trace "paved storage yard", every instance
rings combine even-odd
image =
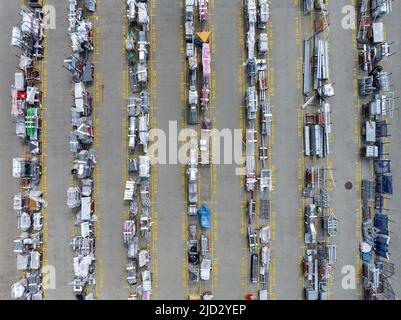
[[[303,184],[303,154],[301,106],[304,102],[302,88],[303,39],[312,34],[312,18],[304,16],[298,0],[270,0],[270,88],[274,133],[272,155],[274,190],[272,194],[273,236],[270,299],[304,299],[301,261],[304,254],[304,210],[300,195]],[[126,28],[125,0],[98,0],[98,9],[92,18],[95,28],[95,80],[91,89],[95,100],[95,119],[97,162],[95,173],[97,226],[96,241],[97,299],[128,299],[128,287],[126,276],[127,250],[122,241],[122,227],[128,208],[123,200],[127,158],[126,138],[127,128],[126,122],[127,74],[123,32]],[[330,51],[331,79],[335,84],[336,95],[330,99],[333,125],[330,159],[327,164],[332,169],[336,186],[331,192],[331,204],[340,224],[338,233],[334,240],[338,248],[332,283],[329,290],[329,299],[362,299],[359,250],[361,218],[358,213],[360,198],[360,167],[360,130],[357,91],[354,80],[357,70],[356,30],[344,30],[341,24],[343,7],[350,4],[349,0],[329,1],[330,22]],[[72,159],[68,137],[71,130],[70,107],[73,99],[70,75],[62,66],[63,59],[71,53],[68,32],[67,1],[47,0],[48,4],[55,7],[57,15],[56,29],[47,30],[47,57],[44,62],[45,107],[44,111],[45,163],[43,173],[47,201],[44,264],[56,268],[56,287],[45,290],[45,300],[75,299],[70,284],[73,277],[73,253],[69,245],[73,231],[74,217],[66,206],[66,190],[73,182],[70,174]],[[256,293],[257,287],[249,284],[248,251],[245,226],[245,195],[243,179],[234,173],[238,165],[234,163],[201,169],[201,201],[209,204],[215,212],[211,239],[213,251],[213,266],[210,284],[202,289],[211,291],[216,299],[243,299],[247,293]],[[185,164],[160,164],[154,171],[154,220],[152,248],[154,299],[187,299],[191,291],[187,279],[187,254],[186,233],[188,228]],[[151,79],[153,83],[153,126],[170,134],[172,124],[179,131],[186,127],[187,96],[186,81],[187,68],[184,47],[184,0],[152,0]],[[1,208],[0,241],[0,300],[10,298],[10,285],[18,279],[12,241],[18,236],[16,218],[12,208],[12,198],[18,191],[18,182],[11,174],[12,158],[23,154],[24,150],[15,133],[15,126],[9,114],[11,102],[10,94],[17,58],[10,44],[12,26],[19,24],[19,1],[0,0],[0,37],[1,51],[0,96],[2,100],[2,114],[0,118],[0,204]],[[241,127],[240,111],[244,106],[244,90],[241,78],[245,56],[241,28],[243,9],[243,0],[209,0],[211,11],[209,26],[212,33],[212,102],[210,112],[216,129],[237,129]],[[395,264],[396,273],[391,282],[397,296],[401,294],[401,262],[399,193],[401,189],[401,115],[397,108],[391,121],[391,143],[388,148],[393,164],[394,195],[388,203],[391,213],[391,261]],[[400,52],[401,5],[394,1],[392,13],[384,18],[387,40],[392,43],[392,52]],[[384,69],[392,73],[390,82],[397,98],[401,95],[401,73],[399,56],[395,55],[383,63]],[[343,267],[356,266],[356,289],[344,290],[342,286]],[[344,187],[348,181],[354,186],[350,191]]]

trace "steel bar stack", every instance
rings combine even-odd
[[[151,233],[152,229],[151,200],[151,159],[148,153],[148,145],[150,141],[150,112],[151,108],[149,70],[150,29],[151,23],[149,12],[150,1],[144,0],[140,1],[126,0],[127,10],[128,28],[126,36],[126,50],[128,67],[129,97],[127,102],[128,142],[128,177],[125,188],[124,199],[129,205],[129,218],[124,221],[123,238],[124,243],[127,247],[127,254],[128,260],[126,269],[129,288],[129,300],[150,300],[152,296],[152,280]]]
[[[362,269],[364,300],[395,300],[395,294],[389,280],[394,273],[394,265],[390,260],[390,249],[391,239],[389,228],[391,214],[387,206],[388,197],[393,194],[391,167],[391,161],[386,151],[390,136],[388,118],[393,118],[394,104],[394,93],[390,91],[389,74],[383,70],[382,62],[391,55],[390,46],[384,38],[384,23],[380,21],[383,15],[391,13],[392,9],[392,0],[360,0],[357,9],[358,15],[358,32],[357,37],[359,53],[359,101],[361,117],[361,131],[363,144],[361,152],[362,160],[361,176],[362,218],[361,225],[362,241],[360,245],[360,251],[362,263]]]
[[[247,232],[249,251],[249,280],[251,284],[257,288],[257,294],[250,294],[250,299],[268,300],[268,295],[271,254],[270,223],[270,199],[273,188],[270,156],[271,141],[270,143],[272,118],[268,87],[268,61],[267,57],[269,53],[268,32],[268,25],[270,14],[270,9],[267,0],[245,0],[244,5],[244,27],[246,31],[246,42],[247,57],[246,66],[247,84],[245,102],[246,113],[245,130],[245,156],[245,189],[247,193],[247,205],[244,219],[247,221]]]
[[[14,242],[14,252],[17,256],[17,270],[21,272],[20,279],[11,286],[11,298],[21,300],[42,300],[44,295],[42,286],[43,244],[43,220],[46,202],[43,198],[43,181],[41,181],[43,160],[42,139],[42,122],[43,102],[42,91],[44,86],[42,76],[43,68],[40,61],[45,57],[45,33],[44,22],[45,14],[40,4],[29,6],[22,6],[20,12],[22,19],[21,25],[13,27],[11,45],[20,49],[18,70],[15,74],[15,83],[11,86],[12,104],[11,114],[16,125],[16,133],[24,145],[24,156],[12,160],[12,175],[20,180],[20,190],[13,200],[13,208],[17,216],[20,235]]]
[[[96,291],[95,224],[97,220],[94,190],[95,186],[94,173],[96,162],[95,150],[93,149],[94,137],[94,115],[95,109],[92,95],[89,90],[92,86],[95,77],[93,60],[94,42],[94,22],[90,18],[96,8],[96,1],[68,0],[69,8],[68,16],[69,24],[68,32],[71,39],[72,54],[64,60],[64,66],[70,73],[72,77],[73,99],[71,106],[71,119],[72,131],[70,135],[70,149],[74,156],[71,172],[73,176],[74,185],[67,189],[67,205],[75,217],[75,234],[69,243],[74,253],[73,264],[74,278],[70,284],[77,300],[94,300]]]
[[[311,14],[314,24],[311,37],[304,39],[304,64],[303,93],[305,102],[301,109],[304,123],[304,152],[306,168],[304,175],[304,186],[302,197],[304,216],[304,235],[305,251],[302,263],[302,269],[304,280],[305,300],[327,300],[329,296],[329,290],[333,269],[333,265],[336,261],[337,247],[333,242],[338,230],[338,220],[330,205],[330,189],[335,187],[334,179],[331,169],[327,165],[330,152],[329,140],[331,131],[330,106],[328,99],[335,94],[333,85],[330,81],[329,46],[329,14],[326,7],[325,1],[312,1],[304,0],[304,15]]]

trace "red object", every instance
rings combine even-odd
[[[24,91],[18,91],[17,96],[18,100],[25,100],[27,96],[27,93]]]

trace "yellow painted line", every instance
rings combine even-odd
[[[125,150],[123,168],[123,189],[127,180],[129,180],[128,168],[127,161],[128,163],[129,153],[127,135],[129,124],[129,120],[127,115],[125,111],[122,121],[123,125],[122,136],[122,143]],[[124,102],[123,106],[123,110],[126,111],[127,109],[127,102],[129,95],[129,87],[128,66],[128,62],[124,60],[124,67],[122,71],[122,98]],[[128,31],[128,23],[125,15],[122,19],[122,55],[126,56],[125,42]],[[121,2],[121,8],[122,12],[126,12],[126,2],[123,0]],[[128,219],[130,214],[128,207],[125,214],[124,219]],[[127,290],[128,296],[131,292],[130,286],[127,286]],[[124,192],[122,189],[122,193]]]
[[[46,114],[47,85],[48,77],[46,65],[47,65],[47,61],[43,60],[39,63],[40,67],[41,87],[40,89],[42,93],[42,100],[40,110],[40,117],[42,121],[41,135],[40,140],[42,144],[42,152],[40,156],[41,160],[40,161],[42,166],[41,189],[43,193],[43,198],[46,199],[47,193],[47,170],[45,158],[46,158],[47,146],[47,121],[45,120]],[[48,265],[47,252],[48,230],[48,213],[46,208],[42,207],[41,211],[43,220],[43,226],[42,230],[43,240],[41,256],[42,260],[42,268]],[[44,42],[43,40],[44,53],[45,59],[47,56],[47,47],[48,43],[47,38],[47,31],[45,28],[44,33]],[[47,290],[46,286],[43,286],[43,299],[46,299]],[[24,147],[24,152],[28,151]],[[42,269],[40,271],[43,277]],[[44,5],[48,4],[45,1]]]
[[[93,98],[92,101],[92,121],[94,124],[94,142],[93,147],[96,151],[100,146],[100,120],[97,116],[97,104],[102,101],[100,93],[102,87],[99,81],[99,75],[97,71],[98,57],[100,54],[100,42],[101,36],[100,29],[97,24],[98,16],[93,16],[88,17],[92,21],[94,37],[93,35],[94,49],[93,53],[94,59],[93,63],[95,66],[95,72],[92,86],[88,86],[88,90],[91,94]],[[94,170],[93,178],[94,184],[93,200],[95,205],[94,211],[97,216],[97,220],[94,224],[94,232],[95,240],[99,241],[101,237],[100,233],[101,217],[101,212],[98,207],[101,202],[97,200],[100,196],[100,174],[101,168],[97,165]],[[96,259],[95,272],[96,283],[94,289],[94,296],[97,300],[99,297],[99,292],[103,287],[103,259],[98,257],[98,247],[95,245],[95,255]],[[100,6],[99,0],[97,3],[97,11]],[[75,227],[76,232],[79,227]]]
[[[183,202],[184,210],[182,213],[182,229],[183,251],[182,274],[183,285],[185,297],[183,299],[185,300],[189,298],[189,295],[193,293],[189,283],[189,271],[188,273],[189,264],[187,256],[188,254],[187,248],[189,221],[187,210],[188,203],[187,202],[188,196],[186,182],[186,165],[181,163],[181,177],[182,193],[184,196]],[[180,24],[179,29],[180,53],[182,57],[181,61],[182,65],[182,70],[180,74],[180,94],[181,106],[183,110],[183,115],[187,114],[187,84],[186,79],[187,65],[185,57],[184,59],[185,54],[184,31],[184,26]],[[187,129],[187,122],[184,115],[180,120],[180,125],[182,129]],[[181,16],[183,16],[184,2],[180,1]],[[187,141],[180,141],[180,145],[183,146]],[[198,183],[198,198],[200,199],[199,187]],[[199,180],[199,173],[198,178]]]
[[[212,271],[212,289],[211,287],[212,294],[214,294],[216,285],[218,282],[218,260],[215,254],[215,243],[218,239],[218,214],[215,209],[215,201],[217,189],[217,166],[214,164],[210,164],[210,174],[211,174],[209,183],[211,187],[211,193],[210,198],[211,204],[212,220],[211,243]],[[212,128],[216,130],[217,126],[215,117],[216,103],[216,82],[215,77],[214,62],[216,42],[216,35],[215,28],[212,17],[213,17],[214,2],[215,1],[211,0],[209,6],[209,15],[211,36],[210,39],[211,53],[211,57],[210,102],[209,106],[210,108],[209,113],[211,118],[213,119],[212,124]],[[212,136],[210,140],[211,140],[211,149],[212,151],[215,144],[215,137]]]
[[[270,300],[276,300],[276,295],[275,291],[276,283],[277,270],[276,265],[276,259],[274,256],[274,246],[276,239],[276,213],[272,207],[272,201],[274,196],[276,180],[276,169],[272,162],[273,154],[273,147],[275,143],[275,119],[272,115],[271,122],[271,132],[268,141],[268,166],[272,173],[272,187],[273,189],[269,197],[269,208],[270,216],[269,220],[271,236],[270,251],[271,249],[271,259],[269,271],[269,281],[268,285],[269,297]],[[267,26],[267,31],[269,35],[269,40],[268,63],[267,82],[268,80],[268,97],[270,98],[274,97],[275,87],[275,74],[273,66],[270,62],[271,58],[271,51],[274,46],[273,24],[270,19]],[[274,114],[273,107],[270,102],[271,113]],[[269,0],[270,7],[273,1]]]
[[[241,285],[243,289],[243,296],[249,293],[248,286],[249,281],[248,262],[249,251],[248,247],[247,236],[247,215],[246,211],[247,203],[247,197],[244,191],[243,198],[241,205],[240,215],[241,227],[241,233],[243,236],[243,247],[241,261]],[[239,92],[242,97],[246,91],[246,86],[245,71],[244,64],[246,60],[245,43],[245,33],[243,28],[244,24],[244,19],[243,12],[240,8],[238,16],[238,32],[242,51],[241,54],[241,61],[238,67]],[[239,113],[240,127],[243,133],[246,135],[245,118],[245,106],[241,102]],[[240,185],[243,189],[245,186],[245,177],[241,176]],[[243,154],[245,151],[243,149]]]
[[[305,200],[301,193],[303,185],[304,180],[305,168],[305,163],[306,159],[303,153],[304,147],[303,134],[302,130],[303,128],[304,110],[300,106],[297,110],[298,136],[300,139],[301,145],[300,156],[298,160],[298,178],[300,198],[299,197],[298,220],[299,229],[298,234],[300,241],[300,254],[298,264],[300,266],[303,258],[305,246],[303,238],[304,238],[304,214]],[[303,105],[303,98],[301,90],[302,78],[302,56],[303,52],[302,47],[302,30],[301,13],[298,9],[295,18],[295,27],[296,25],[295,34],[296,44],[301,55],[297,60],[296,70],[297,80],[297,90],[299,94],[300,99],[299,106]],[[302,287],[305,288],[305,279],[300,269],[299,270],[299,281]],[[299,0],[297,2],[298,8],[300,8],[300,4]],[[303,298],[301,295],[300,297],[301,301]]]
[[[152,243],[151,248],[153,284],[155,290],[152,291],[153,299],[157,299],[157,292],[159,281],[159,277],[158,260],[156,256],[158,235],[158,214],[155,209],[155,196],[157,192],[157,183],[158,179],[157,170],[157,165],[153,165],[151,168],[151,215],[153,224],[152,227]],[[151,38],[151,43],[149,69],[151,77],[150,86],[150,105],[151,123],[150,125],[151,129],[157,128],[157,119],[155,115],[155,99],[157,95],[157,70],[155,67],[155,61],[153,57],[155,50],[157,50],[157,35],[156,26],[152,23],[157,0],[150,0],[149,3],[150,26],[151,32],[150,36]]]
[[[357,33],[355,28],[352,32],[353,36],[352,37],[353,46],[352,44],[355,60],[355,64],[353,72],[354,86],[355,109],[354,118],[354,129],[355,143],[358,148],[358,156],[362,146],[360,130],[361,122],[361,102],[358,91],[359,66],[359,58],[357,46]],[[355,214],[355,235],[358,242],[362,241],[361,225],[362,221],[362,197],[361,193],[362,183],[362,170],[361,161],[359,158],[355,164],[355,190],[357,190],[357,203],[358,203]],[[361,259],[358,254],[355,258],[356,273],[357,275],[356,277],[357,287],[359,291],[358,297],[362,298],[363,289],[362,288],[362,263]],[[353,1],[355,9],[357,6],[357,1],[355,0]]]

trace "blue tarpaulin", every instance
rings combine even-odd
[[[376,183],[376,191],[379,193],[384,194],[388,194],[392,195],[393,194],[392,177],[393,176],[386,176],[382,175],[384,176],[377,176]]]
[[[379,228],[379,232],[382,234],[388,235],[388,216],[386,215],[380,214],[376,214],[374,218],[374,225],[378,230]]]
[[[385,137],[389,136],[388,131],[388,126],[386,122],[387,121],[377,121],[376,124],[376,137],[378,138]]]
[[[372,252],[365,252],[367,253],[362,253],[362,260],[365,262],[370,262],[372,257]]]
[[[211,225],[211,215],[210,210],[207,204],[203,204],[199,210],[198,209],[199,222],[202,229],[210,229]]]
[[[374,167],[375,173],[379,175],[389,173],[391,173],[391,160],[378,160],[374,162]]]
[[[390,237],[387,235],[378,234],[374,241],[375,245],[374,246],[375,251],[377,255],[386,259],[389,259],[389,255],[388,253],[389,249]]]

